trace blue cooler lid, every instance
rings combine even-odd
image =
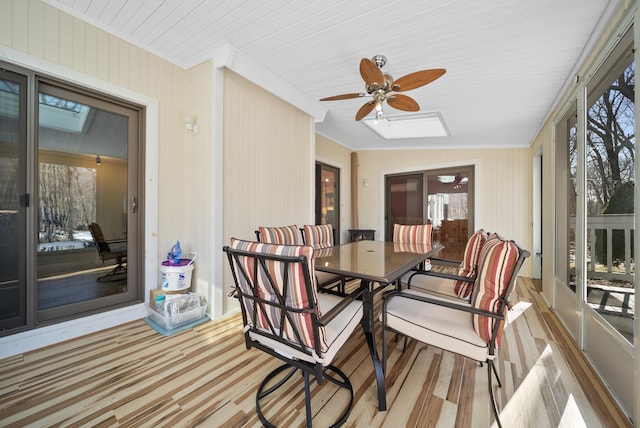
[[[177,263],[172,260],[168,260],[161,262],[162,266],[166,266],[171,267],[171,266],[178,267],[185,266],[189,265],[192,261],[192,259],[185,258],[183,259],[179,259],[181,260]]]

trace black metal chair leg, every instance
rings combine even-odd
[[[501,381],[497,371],[496,365],[493,362],[489,365],[491,365],[493,369],[493,373],[495,374],[495,377],[498,383],[498,386],[501,387],[502,387]]]
[[[305,396],[306,421],[306,428],[312,428],[312,414],[311,412],[310,389],[309,372],[303,371],[304,384]]]
[[[266,428],[276,428],[273,424],[267,420],[263,413],[260,403],[260,400],[272,393],[285,384],[296,373],[298,369],[285,363],[268,374],[259,386],[256,395],[256,411],[260,421]],[[335,366],[329,365],[324,368],[324,374],[323,378],[340,387],[348,390],[350,395],[349,403],[342,415],[339,418],[330,428],[337,428],[345,424],[353,406],[353,388],[347,376]],[[313,415],[311,406],[310,373],[301,369],[303,376],[305,397],[306,419],[306,427],[311,428]],[[267,384],[278,375],[287,370],[290,372],[285,375],[272,386],[265,389]]]
[[[493,390],[492,379],[492,371],[496,371],[492,360],[488,360],[487,365],[488,383],[490,398],[494,415],[498,428],[503,428],[499,417],[495,395]]]

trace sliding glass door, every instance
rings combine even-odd
[[[141,208],[145,204],[138,196],[144,194],[141,181],[143,166],[138,155],[143,150],[143,109],[127,102],[18,69],[14,72],[0,69],[0,175],[0,243],[3,255],[0,259],[0,334],[6,334],[141,301],[143,297],[143,277],[140,266],[142,223]],[[96,235],[96,226],[102,231]]]
[[[433,240],[446,245],[441,255],[446,258],[461,260],[469,235],[473,232],[474,180],[474,166],[469,165],[450,168],[436,169],[404,174],[386,176],[385,181],[385,240],[392,241],[393,224],[422,224],[431,223],[433,227]]]
[[[628,414],[633,412],[634,392],[628,368],[634,366],[633,345],[636,333],[634,327],[636,286],[635,281],[635,251],[634,244],[636,209],[635,200],[635,187],[637,166],[635,144],[635,73],[633,29],[624,32],[603,63],[577,93],[576,102],[570,106],[556,125],[556,242],[554,308],[576,340]]]
[[[0,255],[0,328],[0,332],[23,328],[27,323],[27,294],[26,243],[24,239],[26,232],[28,200],[26,196],[27,144],[27,77],[0,68]]]

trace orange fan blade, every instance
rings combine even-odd
[[[375,101],[370,101],[366,103],[358,110],[358,111],[356,115],[356,121],[359,121],[365,117],[374,109],[375,105]]]
[[[405,111],[419,111],[420,108],[417,102],[412,98],[405,95],[399,94],[394,94],[387,99],[387,103],[391,106],[397,109]]]
[[[362,77],[365,82],[367,87],[374,85],[378,85],[375,89],[384,85],[384,78],[383,74],[373,61],[367,58],[363,58],[360,63],[360,72]]]
[[[394,81],[392,89],[394,91],[405,91],[417,88],[425,85],[437,79],[446,73],[446,69],[431,69],[429,70],[423,70],[405,75]]]
[[[350,94],[345,94],[328,97],[320,99],[320,101],[324,101],[341,100],[354,98],[363,97],[367,94],[361,93],[348,93]]]

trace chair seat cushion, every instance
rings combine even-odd
[[[344,277],[341,275],[316,270],[315,272],[318,286],[324,286],[341,280]],[[324,306],[323,309],[324,312]]]
[[[325,341],[327,346],[323,351],[323,355],[312,357],[287,346],[282,343],[254,333],[249,332],[251,338],[264,344],[279,353],[286,356],[310,362],[319,362],[324,366],[331,364],[337,352],[346,342],[353,332],[360,324],[363,314],[363,305],[362,300],[354,300],[325,326]],[[328,313],[334,306],[341,302],[343,298],[330,294],[320,293],[318,296],[318,302],[324,314]]]
[[[387,327],[399,331],[417,340],[473,359],[477,361],[485,361],[490,358],[488,345],[475,331],[468,312],[431,304],[425,311],[425,303],[398,295],[394,295],[387,298]],[[420,295],[419,291],[407,290],[402,293]],[[382,320],[382,313],[379,319]]]
[[[431,293],[437,295],[441,295],[458,299],[454,289],[454,281],[451,279],[427,275],[417,274],[410,273],[410,284],[411,290],[419,291],[427,293]]]

